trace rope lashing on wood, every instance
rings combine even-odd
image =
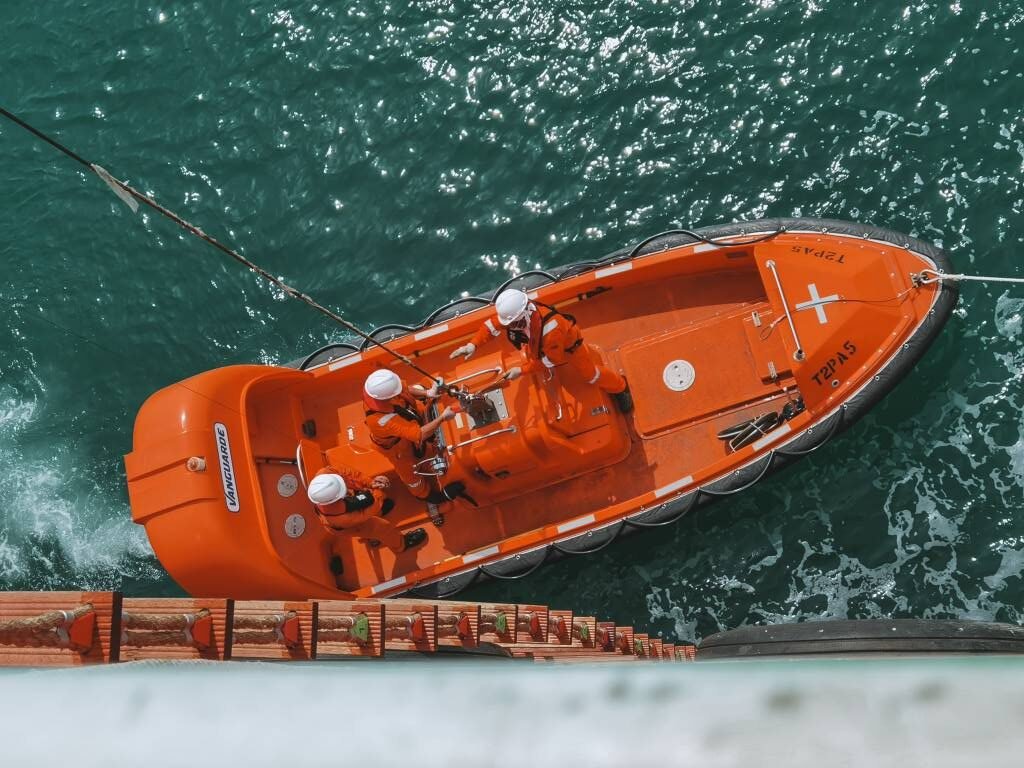
[[[437,631],[439,636],[444,637],[456,637],[460,639],[468,639],[472,633],[472,628],[469,616],[465,613],[461,611],[457,614],[448,615],[439,617]]]
[[[486,613],[481,615],[480,620],[480,629],[481,633],[489,632],[499,635],[504,635],[508,634],[509,627],[507,614],[503,611],[498,610],[494,613]]]
[[[556,637],[563,638],[567,636],[569,630],[566,624],[565,616],[557,615],[550,618],[549,623],[549,629]]]
[[[212,615],[208,609],[201,609],[194,613],[170,614],[150,614],[122,613],[121,644],[140,647],[166,645],[191,645],[201,650],[209,648],[212,644]]]
[[[517,622],[517,628],[527,632],[531,637],[540,639],[542,627],[539,613],[535,611],[528,611],[519,615]]]
[[[615,640],[610,629],[606,627],[599,626],[597,630],[597,645],[604,650],[611,650],[614,648]]]
[[[386,617],[385,622],[385,632],[391,637],[402,637],[416,643],[424,642],[427,638],[426,627],[421,614],[417,612],[406,616]]]
[[[69,611],[63,610],[50,611],[36,616],[0,621],[0,645],[11,645],[21,647],[46,647],[67,648],[84,652],[90,650],[93,644],[96,616],[92,604],[83,604]]]
[[[366,645],[370,640],[370,623],[366,613],[361,613],[355,616],[323,617],[318,618],[318,640],[322,642],[331,642],[354,643],[360,645]]]
[[[579,621],[573,621],[572,636],[584,643],[589,643],[591,639],[591,635],[589,626],[587,622]]]
[[[285,613],[260,616],[235,616],[234,621],[233,641],[237,644],[283,644],[290,648],[300,644],[299,631],[299,620],[297,615],[293,610]]]
[[[627,634],[623,632],[616,632],[615,637],[615,644],[618,650],[624,653],[630,653],[630,643]]]

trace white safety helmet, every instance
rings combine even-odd
[[[527,311],[529,304],[529,299],[526,293],[517,289],[507,289],[497,296],[495,303],[499,321],[502,325],[507,326],[520,319]]]
[[[332,473],[326,473],[315,476],[309,484],[307,494],[311,503],[318,505],[324,505],[336,502],[345,497],[347,493],[347,487],[345,481],[340,475]]]
[[[385,401],[398,396],[403,391],[403,383],[399,376],[389,369],[378,369],[369,375],[365,381],[364,390],[367,395],[373,399]]]

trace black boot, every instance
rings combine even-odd
[[[418,528],[404,534],[404,544],[406,550],[413,548],[422,544],[427,540],[427,532],[422,528]]]
[[[460,498],[466,501],[476,508],[480,505],[467,493],[465,483],[461,481],[454,481],[445,485],[442,490],[442,493],[446,499],[454,502],[455,498]]]
[[[390,498],[385,498],[381,505],[381,509],[380,516],[383,517],[387,516],[395,507],[395,501]]]
[[[329,561],[329,569],[334,577],[335,578],[336,586],[340,589],[344,588],[341,582],[341,578],[343,573],[343,563],[341,557],[337,555],[333,555]]]
[[[627,414],[633,411],[634,407],[633,399],[627,382],[626,388],[622,392],[616,393],[611,395],[619,411],[624,414]]]

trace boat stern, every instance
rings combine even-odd
[[[249,447],[244,402],[248,388],[270,377],[302,377],[300,372],[264,366],[231,366],[204,373],[158,391],[145,402],[136,417],[132,452],[124,457],[132,519],[145,527],[156,556],[180,585],[193,596],[220,595],[228,584],[233,586],[235,596],[273,594],[281,588],[283,567],[268,537],[255,467]]]

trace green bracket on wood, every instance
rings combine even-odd
[[[349,631],[349,635],[360,644],[365,644],[369,642],[370,636],[370,623],[368,618],[363,612],[353,618],[353,625]]]

